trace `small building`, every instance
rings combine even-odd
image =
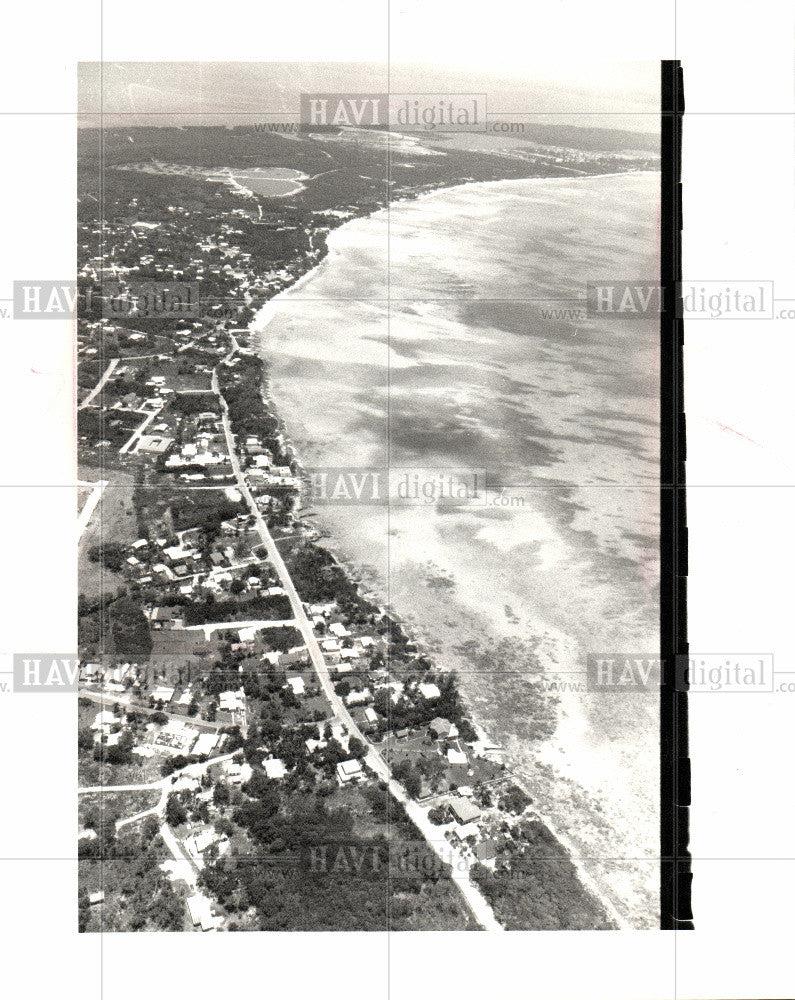
[[[151,696],[156,703],[159,702],[165,704],[169,703],[172,699],[175,691],[175,687],[169,687],[164,685],[160,685],[154,689]]]
[[[491,839],[487,839],[479,843],[475,847],[475,854],[479,861],[484,862],[493,860],[497,856],[498,850],[498,846],[495,840]]]
[[[240,785],[248,781],[251,777],[253,772],[251,766],[246,762],[239,764],[232,761],[226,761],[224,769],[226,779],[230,784]]]
[[[272,780],[278,780],[282,778],[286,775],[287,771],[283,762],[281,759],[267,759],[263,761],[263,767],[268,778]]]
[[[186,845],[192,853],[201,854],[214,843],[216,843],[219,838],[213,829],[205,829],[196,833],[186,841]]]
[[[435,700],[440,698],[441,694],[439,687],[434,683],[419,683],[419,689],[420,693],[426,700],[430,701]]]
[[[220,922],[219,919],[213,916],[209,900],[205,897],[200,895],[195,895],[188,898],[187,903],[190,916],[193,924],[201,926],[202,931],[210,931],[215,929]]]
[[[450,800],[449,805],[459,823],[464,824],[470,823],[481,817],[481,810],[471,802],[465,798],[457,797]]]
[[[355,705],[360,705],[366,703],[371,697],[371,692],[366,688],[359,690],[351,690],[345,698],[346,704],[350,706]]]
[[[98,713],[93,724],[92,723],[91,729],[95,731],[103,730],[119,722],[119,718],[115,716],[113,712],[106,710]]]
[[[363,776],[363,771],[361,763],[356,759],[353,759],[341,762],[337,765],[337,773],[341,784],[346,784],[359,779]]]
[[[219,708],[223,711],[232,713],[245,711],[246,704],[245,701],[245,693],[242,688],[237,691],[226,690],[219,694]]]
[[[105,899],[105,895],[104,891],[98,891],[89,895],[89,904],[94,905],[103,903]]]
[[[451,730],[455,728],[448,720],[441,717],[436,717],[429,725],[429,734],[436,739],[446,739],[451,737]]]
[[[162,454],[166,452],[173,443],[173,438],[157,435],[142,435],[139,439],[138,445],[135,451]],[[159,400],[147,400],[146,403],[152,406],[159,405]]]
[[[192,753],[197,756],[205,756],[210,754],[214,750],[218,743],[220,737],[215,733],[205,732],[200,734],[193,748]]]
[[[302,676],[287,677],[287,682],[296,696],[303,695],[305,692],[305,683]]]

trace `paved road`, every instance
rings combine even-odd
[[[233,621],[186,626],[176,632],[203,630],[205,639],[209,641],[212,632],[231,629],[249,628],[253,627],[258,630],[281,627],[295,627],[296,623],[292,618],[284,620],[253,620]]]
[[[193,862],[183,852],[177,840],[169,826],[164,821],[160,826],[159,831],[175,862],[173,866],[173,878],[184,881],[193,890],[197,890],[197,870]]]
[[[131,436],[119,450],[119,454],[128,454],[133,445],[137,446],[138,442],[146,429],[163,408],[162,404],[158,409],[151,411]]]
[[[171,713],[160,709],[142,705],[132,701],[129,696],[116,694],[109,692],[96,692],[81,687],[78,693],[80,697],[85,697],[107,709],[114,704],[118,703],[128,709],[149,713],[161,712],[171,719],[176,719],[186,723],[202,731],[208,731],[217,732],[229,724],[224,722],[213,722],[202,719],[197,716],[188,716],[177,713]]]
[[[162,787],[162,779],[154,782],[138,783],[119,785],[108,785],[86,786],[78,788],[78,794],[107,793],[141,791],[151,791]]]
[[[209,767],[233,758],[239,751],[210,758],[206,761],[188,765],[161,779],[148,783],[121,785],[103,785],[78,788],[78,794],[107,793],[119,793],[137,791],[153,791],[160,790],[160,796],[156,805],[133,815],[116,821],[115,825],[116,831],[149,815],[155,815],[161,822],[161,835],[164,827],[168,830],[164,817],[168,797],[178,777],[185,776],[198,779]],[[173,852],[176,861],[180,861],[184,858],[175,839],[169,831],[178,853]]]
[[[78,794],[99,793],[113,793],[117,792],[165,789],[167,793],[179,777],[184,776],[198,779],[210,767],[222,762],[229,760],[242,751],[237,750],[221,755],[214,756],[203,761],[186,765],[166,776],[151,782],[116,785],[110,785],[86,786],[78,788]]]
[[[217,366],[212,375],[212,388],[219,398],[226,444],[238,486],[255,520],[255,526],[292,607],[296,627],[301,631],[313,666],[325,695],[350,734],[370,748],[365,762],[377,776],[387,784],[392,793],[406,808],[409,815],[440,857],[453,865],[452,876],[476,919],[488,930],[504,930],[497,921],[488,903],[468,877],[468,861],[455,848],[445,842],[440,843],[438,832],[430,822],[421,807],[409,798],[402,786],[391,775],[390,768],[382,756],[369,742],[351,716],[345,703],[335,692],[324,657],[287,568],[254,499],[246,481],[236,453],[227,404],[219,388]],[[218,364],[224,364],[231,359],[237,349],[234,345],[232,351]]]
[[[78,518],[78,539],[80,538],[87,527],[96,507],[101,499],[104,489],[109,485],[109,481],[101,480],[93,484],[93,490],[83,507]]]
[[[110,362],[98,383],[85,399],[79,404],[78,409],[83,409],[91,403],[98,393],[100,393],[106,383],[117,367],[121,359],[119,358],[113,358]]]

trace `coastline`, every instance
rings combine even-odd
[[[331,238],[336,231],[382,212],[389,213],[391,205],[367,214],[355,216],[326,234],[320,257],[314,266],[299,276],[264,304],[249,323],[249,346],[256,351],[265,364],[266,375],[263,392],[273,413],[278,417],[286,445],[290,445],[297,464],[303,470],[296,446],[287,431],[284,418],[274,403],[270,386],[270,366],[265,340],[268,326],[282,304],[290,299],[311,278],[316,277],[321,266],[337,251]],[[373,582],[366,582],[366,573],[336,547],[338,543],[333,533],[326,531],[315,541],[325,548],[365,597],[386,610],[422,652],[427,653],[435,662],[438,651],[433,648],[433,642],[417,635],[417,627],[408,619],[394,610]],[[607,892],[584,867],[567,836],[561,834],[547,814],[538,810],[534,802],[534,812],[562,846],[575,866],[582,884],[601,904],[607,914],[622,929],[632,925],[618,913]],[[493,181],[469,181],[420,193],[413,198],[403,198],[393,204],[398,205],[473,186],[515,184],[536,181],[545,183],[558,180],[573,183],[630,174],[654,174],[658,171],[636,170],[578,176],[510,178]],[[296,517],[302,525],[318,532],[314,519],[322,522],[322,514],[308,510],[302,510]],[[476,713],[476,709],[464,691],[461,698],[473,714],[473,721],[487,733],[487,728]],[[512,770],[512,778],[529,793],[533,793],[524,777]],[[452,669],[449,664],[436,664],[441,669]]]

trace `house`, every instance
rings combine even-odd
[[[447,751],[447,759],[449,764],[454,765],[466,765],[468,762],[467,755],[461,751],[450,747]]]
[[[244,690],[242,688],[237,691],[224,691],[219,694],[219,708],[223,711],[232,713],[239,712],[244,712],[246,707]]]
[[[240,785],[249,780],[253,772],[251,766],[246,762],[239,764],[232,761],[226,761],[224,765],[224,772],[227,780],[232,784]]]
[[[449,806],[459,823],[464,824],[468,824],[480,818],[481,814],[480,809],[471,802],[465,798],[457,797],[449,800]]]
[[[441,694],[439,687],[434,683],[419,683],[419,689],[420,693],[426,700],[430,701],[435,700],[440,698]]]
[[[488,839],[475,846],[475,854],[479,861],[483,862],[492,860],[496,858],[498,851],[498,846],[495,840]]]
[[[186,840],[186,844],[191,854],[202,854],[205,850],[219,839],[214,830],[210,828],[198,832]]]
[[[308,661],[308,655],[304,647],[300,647],[279,654],[278,664],[283,667],[289,666],[302,665]]]
[[[429,735],[437,739],[447,739],[452,737],[452,731],[457,728],[447,720],[441,717],[436,717],[429,725]]]
[[[340,762],[337,766],[337,774],[341,784],[346,784],[363,777],[363,771],[361,763],[355,759]]]
[[[136,451],[141,452],[148,452],[158,454],[162,454],[166,452],[173,443],[173,438],[154,435],[142,435],[139,439]],[[151,406],[160,405],[160,400],[147,400],[146,404]]]
[[[263,761],[263,767],[268,778],[272,780],[278,780],[284,777],[287,772],[282,760],[278,759],[267,759]]]
[[[91,727],[92,730],[103,730],[121,721],[115,716],[113,712],[105,710],[98,713]]]
[[[456,825],[454,832],[457,838],[462,842],[469,837],[477,837],[479,833],[479,829],[475,823],[468,823],[466,824],[460,824]]]
[[[193,754],[199,756],[205,756],[210,754],[215,748],[219,741],[219,737],[216,733],[206,732],[200,734],[192,750]]]
[[[296,696],[305,694],[305,685],[303,677],[299,676],[287,677],[287,682]]]
[[[105,899],[104,891],[99,891],[89,895],[89,904],[92,905],[103,903]]]
[[[159,702],[163,704],[169,703],[173,697],[175,691],[175,687],[169,687],[164,685],[160,685],[154,689],[151,696],[156,703]]]
[[[216,929],[222,921],[213,915],[210,902],[206,897],[199,895],[195,895],[188,898],[187,903],[190,916],[194,925],[200,925],[203,931],[210,931]]]
[[[362,690],[351,690],[345,698],[346,704],[350,706],[363,704],[370,700],[371,696],[370,690],[366,688]]]

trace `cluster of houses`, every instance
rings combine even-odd
[[[186,719],[178,717],[171,717],[163,724],[152,721],[145,724],[146,737],[133,748],[132,753],[141,758],[150,758],[158,752],[174,755],[191,755],[199,757],[210,757],[219,751],[225,739],[224,735],[215,731],[203,731],[193,725]],[[116,745],[125,729],[124,717],[104,708],[98,712],[90,728],[94,734],[95,742],[111,747]]]
[[[235,577],[230,570],[254,565],[257,561],[250,556],[243,558],[238,557],[229,537],[240,530],[239,525],[247,523],[247,518],[243,517],[221,524],[222,536],[213,543],[209,551],[198,547],[202,544],[203,533],[201,528],[196,527],[177,532],[175,538],[138,539],[129,546],[129,555],[125,557],[125,576],[141,585],[158,585],[165,588],[172,587],[185,597],[201,588],[220,594],[229,589]],[[245,581],[245,589],[258,591],[263,587],[261,577],[252,573]],[[166,617],[152,619],[154,627],[180,627],[177,620]],[[231,487],[227,492],[229,500],[239,499],[238,491]]]
[[[175,447],[165,460],[163,466],[166,471],[178,474],[181,479],[187,482],[203,480],[208,477],[221,481],[232,476],[231,462],[227,452],[221,422],[214,411],[203,411],[196,416],[187,430],[183,430],[182,446]]]
[[[147,280],[145,273],[160,262],[164,253],[168,253],[171,261],[170,275],[175,279],[186,281],[207,278],[223,279],[232,278],[243,295],[266,287],[250,254],[241,249],[238,238],[243,232],[230,216],[250,218],[250,213],[239,210],[218,212],[217,216],[207,219],[213,224],[213,236],[196,235],[194,225],[195,214],[179,206],[167,206],[163,215],[156,221],[140,220],[135,213],[104,221],[104,229],[108,242],[108,253],[100,256],[88,256],[89,248],[95,244],[98,228],[93,224],[80,224],[79,238],[86,251],[79,272],[82,278],[98,283],[104,280],[139,282]],[[187,234],[192,238],[191,255],[179,261],[180,267],[174,259],[174,249]]]

